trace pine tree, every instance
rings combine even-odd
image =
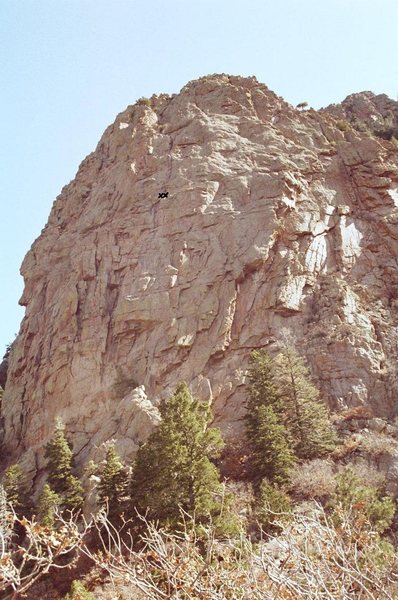
[[[37,506],[38,510],[38,516],[40,524],[44,526],[44,527],[53,528],[55,519],[54,515],[54,511],[56,507],[60,505],[61,500],[59,495],[46,483],[43,487],[42,491],[39,497]]]
[[[287,482],[289,478],[290,471],[294,464],[295,460],[294,453],[290,447],[285,426],[278,419],[273,410],[270,406],[260,406],[255,408],[252,417],[256,424],[256,430],[255,434],[251,439],[251,445],[252,451],[250,459],[251,464],[250,467],[252,478],[256,486],[266,477],[271,483],[280,484]]]
[[[282,483],[287,481],[290,470],[294,463],[294,458],[288,433],[282,421],[283,407],[279,393],[274,381],[274,365],[271,356],[263,350],[251,352],[250,361],[250,367],[248,372],[249,384],[248,401],[246,405],[247,411],[245,416],[246,436],[251,450],[249,460],[249,473],[256,486],[265,478],[274,483]]]
[[[110,445],[107,450],[104,467],[100,475],[100,481],[98,485],[98,500],[101,505],[107,505],[109,518],[113,521],[122,514],[126,506],[128,491],[128,476],[125,467],[116,451],[114,445]]]
[[[139,448],[133,470],[131,486],[132,505],[141,513],[148,511],[149,518],[158,519],[163,522],[177,524],[180,514],[179,507],[196,517],[198,522],[206,520],[210,515],[217,516],[221,509],[220,501],[217,497],[221,488],[218,471],[211,460],[219,457],[223,444],[219,429],[210,428],[211,413],[208,406],[192,398],[187,385],[182,382],[168,401],[162,403],[160,409],[162,419],[160,424],[149,437],[146,443]]]
[[[2,482],[3,487],[7,497],[7,501],[11,504],[16,514],[20,517],[28,515],[29,505],[27,487],[23,470],[19,464],[12,464],[6,470]]]
[[[311,381],[308,368],[303,359],[292,345],[284,344],[281,351],[275,359],[274,381],[277,386],[284,405],[284,421],[290,433],[294,450],[298,457],[309,459],[325,455],[335,447],[336,436],[330,421],[326,406],[319,399],[319,391]]]
[[[65,436],[65,428],[61,420],[57,419],[55,427],[54,434],[52,438],[45,447],[45,457],[47,460],[47,467],[49,472],[48,479],[50,485],[56,493],[63,494],[67,488],[67,477],[72,471],[73,454],[70,446]]]
[[[81,482],[77,477],[72,474],[69,474],[66,479],[66,489],[63,495],[62,507],[66,510],[73,511],[77,511],[83,508],[84,500],[84,494]]]
[[[52,490],[62,498],[62,507],[68,510],[77,510],[81,508],[84,500],[82,487],[78,478],[74,476],[72,472],[73,462],[73,452],[65,436],[65,427],[61,421],[57,418],[54,434],[51,440],[45,447],[45,456],[47,459],[47,465],[49,473],[48,478],[48,482]]]
[[[248,427],[250,424],[250,414],[255,407],[262,406],[269,406],[273,408],[274,412],[279,415],[283,412],[283,406],[279,392],[274,380],[274,366],[273,359],[267,351],[262,349],[252,351],[250,355],[248,375],[249,383],[248,400],[246,406],[247,410],[247,414],[246,418]]]

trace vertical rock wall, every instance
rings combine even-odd
[[[128,459],[158,419],[156,403],[184,379],[197,395],[212,402],[217,421],[227,436],[238,436],[243,412],[245,372],[250,350],[261,347],[273,348],[284,326],[294,331],[327,403],[334,409],[368,403],[376,414],[392,418],[396,413],[395,363],[397,358],[398,240],[398,151],[391,143],[337,127],[335,117],[313,111],[297,111],[254,79],[216,75],[188,83],[177,96],[158,96],[127,108],[105,132],[95,151],[83,161],[75,178],[56,199],[47,224],[23,262],[25,317],[10,356],[9,373],[3,405],[4,434],[3,447],[10,460],[21,456],[33,473],[42,466],[42,447],[51,434],[56,415],[64,419],[79,462],[94,454],[103,441],[116,437],[122,454]]]

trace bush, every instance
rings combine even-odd
[[[370,407],[363,405],[353,406],[342,411],[339,416],[345,421],[350,421],[358,419],[370,419],[374,417],[373,411]]]
[[[289,490],[300,500],[313,499],[324,501],[330,497],[335,490],[336,484],[334,476],[333,462],[323,459],[316,459],[297,466],[292,473],[289,486]]]
[[[240,437],[228,441],[223,450],[221,458],[221,465],[220,469],[223,475],[229,480],[240,481],[247,479],[247,464],[249,449],[248,444],[246,439]]]
[[[230,509],[231,509],[232,513],[236,514],[242,522],[247,522],[250,518],[255,499],[253,487],[250,483],[248,483],[230,480],[226,484],[227,493],[232,497]]]
[[[361,440],[359,436],[356,434],[355,435],[345,439],[341,445],[335,448],[332,454],[333,458],[337,460],[341,460],[352,455],[357,452],[360,448]]]
[[[376,467],[369,465],[366,461],[361,461],[350,465],[353,470],[358,478],[361,484],[378,490],[383,490],[385,485],[386,479],[385,475],[379,471]]]
[[[364,516],[370,527],[380,533],[382,533],[391,526],[395,514],[396,506],[392,498],[388,496],[382,496],[380,490],[365,485],[361,483],[360,479],[352,467],[348,467],[336,477],[336,488],[334,496],[329,506],[339,522],[339,514],[341,509],[345,510],[349,509],[354,511],[358,517]]]
[[[387,435],[382,433],[368,432],[362,436],[361,443],[361,449],[372,458],[377,459],[384,455],[389,453],[398,449],[398,442]]]
[[[345,120],[339,120],[335,123],[337,127],[340,131],[345,132],[351,129],[351,127],[349,123]]]
[[[63,597],[63,600],[96,600],[94,595],[90,592],[87,591],[83,583],[79,581],[73,581],[70,590],[70,592]]]
[[[137,104],[140,105],[144,105],[150,107],[151,105],[151,101],[149,98],[145,97],[141,97],[137,100]]]
[[[0,483],[0,529],[1,535],[0,539],[3,550],[7,548],[7,546],[11,539],[13,532],[14,523],[15,517],[9,503],[7,499],[6,493],[2,485]]]
[[[78,524],[77,520],[71,517],[64,521],[61,515],[57,515],[55,528],[40,525],[34,518],[18,519],[14,512],[10,511],[4,515],[2,509],[1,486],[0,487],[0,524],[3,529],[4,524],[3,519],[5,515],[9,532],[23,528],[23,534],[10,538],[4,535],[1,546],[0,575],[0,598],[43,598],[36,590],[27,596],[26,592],[45,574],[54,569],[68,569],[75,565],[79,555],[79,551],[91,527],[91,523]]]
[[[261,484],[254,507],[254,514],[258,523],[264,532],[273,533],[281,530],[281,523],[284,523],[290,519],[291,502],[288,496],[278,488],[270,484],[268,481],[264,480]]]

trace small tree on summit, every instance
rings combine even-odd
[[[61,420],[57,419],[54,434],[52,438],[45,447],[45,456],[49,473],[48,478],[48,483],[51,489],[62,498],[62,507],[69,510],[77,510],[81,508],[84,501],[82,485],[77,477],[75,477],[72,471],[73,465],[73,453],[69,443],[65,436],[65,428]]]
[[[133,469],[131,487],[132,506],[142,513],[147,512],[149,518],[176,525],[180,517],[180,507],[196,518],[197,522],[203,522],[212,517],[217,519],[222,509],[221,502],[217,497],[221,490],[218,471],[211,461],[220,455],[223,443],[219,430],[209,427],[211,413],[208,405],[193,399],[186,384],[181,383],[169,400],[162,403],[160,409],[162,420],[160,424],[149,437],[146,443],[139,448]]]

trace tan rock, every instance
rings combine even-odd
[[[177,95],[156,97],[127,108],[105,132],[95,151],[83,161],[74,180],[62,190],[53,207],[47,225],[23,261],[25,318],[12,352],[2,412],[5,430],[4,447],[10,460],[22,455],[31,472],[43,467],[43,446],[51,435],[56,415],[64,419],[80,464],[101,452],[103,442],[116,438],[120,453],[129,461],[158,419],[156,405],[184,379],[198,396],[213,403],[216,420],[228,437],[240,431],[245,398],[245,375],[250,349],[266,346],[272,351],[283,327],[293,328],[326,402],[334,409],[369,403],[378,417],[392,417],[396,412],[396,385],[391,368],[396,356],[398,277],[396,260],[398,248],[398,153],[393,146],[354,133],[346,138],[328,114],[295,110],[254,79],[214,75],[191,82]]]

